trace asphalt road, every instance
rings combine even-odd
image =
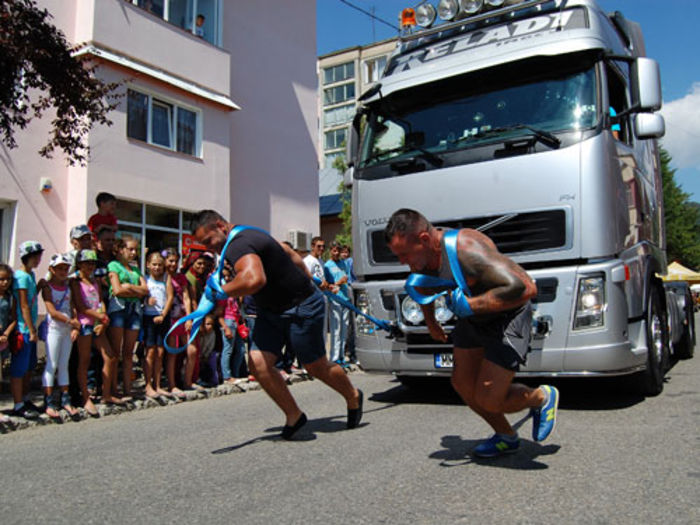
[[[409,391],[388,377],[354,373],[351,379],[366,392],[365,416],[359,429],[345,431],[345,408],[341,398],[316,381],[295,384],[292,391],[311,420],[295,442],[278,440],[282,416],[263,392],[186,403],[73,424],[33,428],[0,436],[0,522],[5,523],[373,523],[700,523],[700,434],[700,357],[674,364],[662,395],[645,399],[625,391],[619,381],[570,381],[557,383],[563,393],[556,432],[543,444],[530,441],[530,419],[522,422],[520,433],[525,439],[518,454],[493,460],[474,460],[467,454],[488,432],[487,426],[465,408],[445,384],[426,391]],[[513,415],[513,421],[523,420],[525,413]]]

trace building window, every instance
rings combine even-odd
[[[14,205],[12,202],[4,201],[0,201],[0,262],[9,261],[10,250],[11,246],[11,238],[13,230],[14,214]],[[16,257],[19,261],[19,256]]]
[[[386,66],[387,60],[387,56],[382,56],[376,57],[364,61],[364,83],[370,83],[378,81],[382,73]]]
[[[129,0],[134,4],[155,15],[215,45],[220,45],[219,30],[221,15],[221,0]]]
[[[325,154],[325,158],[324,165],[325,168],[333,168],[337,158],[341,158],[345,161],[345,152],[341,151],[330,153]]]
[[[154,250],[161,251],[166,248],[176,248],[181,253],[186,252],[191,239],[190,230],[190,223],[194,213],[178,209],[118,199],[115,213],[118,220],[118,236],[128,234],[140,241],[140,252],[141,268],[145,268],[145,258],[147,253]]]
[[[127,137],[136,139],[193,156],[201,156],[198,130],[200,115],[198,111],[185,108],[174,102],[163,99],[157,96],[128,89],[127,98]]]
[[[326,106],[341,103],[355,98],[355,86],[354,82],[334,87],[324,89],[324,106]]]
[[[348,62],[340,65],[329,67],[324,69],[323,84],[325,85],[343,81],[354,77],[354,62]]]
[[[324,127],[331,127],[346,124],[352,120],[355,112],[355,104],[351,104],[330,109],[324,111]]]
[[[344,143],[346,139],[346,128],[342,128],[336,130],[325,132],[325,148],[323,149],[329,150],[344,147]]]

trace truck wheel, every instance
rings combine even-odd
[[[696,342],[694,311],[692,296],[689,292],[686,296],[686,306],[684,312],[687,324],[685,324],[683,333],[680,340],[676,346],[675,344],[674,353],[680,359],[689,359],[693,357],[694,353],[694,349]]]
[[[654,397],[663,391],[664,377],[669,361],[669,339],[667,317],[659,292],[659,287],[652,285],[648,298],[646,319],[647,329],[646,339],[648,348],[646,369],[639,374],[638,385],[643,394]]]

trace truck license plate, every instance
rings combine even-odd
[[[453,353],[439,353],[435,355],[435,368],[453,368]]]

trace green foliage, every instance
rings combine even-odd
[[[664,199],[667,251],[668,262],[678,261],[685,266],[695,269],[700,269],[700,206],[696,203],[689,201],[689,195],[683,191],[674,179],[675,169],[670,167],[671,158],[668,152],[661,147],[660,152]]]
[[[3,0],[0,4],[0,140],[9,148],[18,147],[14,135],[16,129],[24,129],[31,121],[49,110],[54,112],[49,141],[38,151],[41,156],[50,158],[57,148],[63,151],[70,165],[85,164],[89,154],[87,136],[94,123],[112,125],[106,114],[116,106],[116,96],[110,94],[118,85],[105,83],[94,77],[95,66],[72,56],[73,50],[63,33],[50,23],[51,16],[46,9],[40,9],[33,0]]]

